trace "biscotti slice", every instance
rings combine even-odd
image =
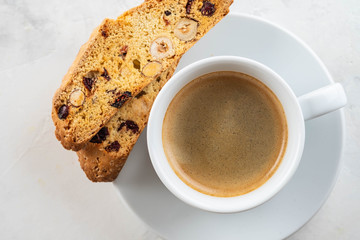
[[[107,182],[115,180],[124,165],[129,154],[146,125],[151,107],[157,95],[162,87],[173,74],[177,65],[169,68],[165,71],[153,82],[148,86],[134,98],[130,101],[123,105],[115,115],[93,138],[84,148],[77,152],[80,164],[87,177],[92,181],[97,182]]]
[[[162,85],[155,82],[149,87],[150,91],[144,91],[146,94],[131,101],[128,105],[124,105],[114,117],[105,126],[85,148],[77,152],[81,166],[89,179],[95,182],[106,181],[111,181],[115,180],[122,168],[128,156],[140,134],[146,125],[151,106]],[[227,10],[231,2],[214,3],[215,10],[221,4],[228,4],[223,6],[222,11],[218,17],[211,21],[206,18],[207,21],[198,21],[199,27],[203,24],[207,25],[207,31],[226,15]],[[190,1],[183,1],[181,6],[185,9],[183,14],[187,14],[187,9],[191,13],[193,9],[202,9],[194,6],[204,6],[193,0],[193,5],[189,4]],[[178,16],[180,19],[172,18],[166,19],[170,22],[177,22],[183,20],[184,16]],[[165,15],[171,16],[172,7],[167,9]],[[164,79],[163,73],[160,79]],[[141,117],[136,116],[141,113]],[[194,15],[191,18],[196,19]],[[198,38],[204,35],[199,35]],[[206,4],[201,2],[199,3]]]
[[[61,86],[55,94],[53,101],[52,117],[56,127],[55,134],[66,149],[79,150],[99,131],[118,110],[121,106],[139,93],[163,71],[179,60],[181,56],[217,22],[228,13],[232,0],[215,0],[211,1],[188,0],[148,0],[141,5],[125,13],[116,20],[105,20],[93,33],[89,40],[81,49],[73,64],[64,78]]]

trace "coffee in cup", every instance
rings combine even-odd
[[[265,84],[251,76],[239,72],[227,71],[218,71],[203,75],[190,82],[178,92],[169,105],[164,118],[162,133],[164,152],[173,170],[182,181],[195,190],[208,195],[220,197],[230,197],[242,195],[252,191],[265,183],[274,173],[280,164],[286,148],[287,140],[287,124],[285,114],[282,105],[276,96]]]

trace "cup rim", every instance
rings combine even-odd
[[[153,166],[158,176],[164,185],[177,197],[190,205],[207,211],[223,213],[229,213],[247,210],[260,205],[267,201],[280,191],[291,178],[295,172],[300,161],[304,145],[305,133],[304,121],[300,107],[292,90],[282,78],[271,69],[264,65],[254,60],[242,57],[232,56],[217,56],[200,60],[187,66],[174,75],[163,88],[155,100],[149,116],[147,132],[147,141],[150,158]],[[194,72],[199,71],[199,68],[213,64],[223,64],[226,63],[233,63],[236,65],[246,65],[246,67],[253,67],[257,68],[276,79],[294,101],[293,105],[296,117],[301,119],[297,124],[298,126],[296,140],[297,144],[291,154],[292,161],[288,160],[291,164],[286,168],[286,173],[271,186],[272,191],[265,194],[261,194],[263,186],[269,182],[277,174],[278,169],[274,174],[265,184],[249,193],[243,195],[232,197],[216,197],[200,193],[184,183],[175,173],[170,166],[165,155],[162,144],[162,129],[164,116],[170,103],[177,93],[187,84],[196,78],[186,79],[187,76]],[[215,72],[220,70],[208,71],[207,73]],[[173,174],[169,173],[170,168]],[[200,76],[205,73],[197,75]],[[180,189],[179,184],[182,186]],[[279,167],[283,164],[282,162]]]

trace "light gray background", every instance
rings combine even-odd
[[[91,32],[105,17],[115,18],[125,10],[142,2],[141,0],[112,0],[102,1],[68,0],[56,1],[34,0],[0,0],[0,107],[1,111],[0,142],[0,239],[140,239],[149,240],[158,239],[157,235],[149,230],[120,200],[111,184],[94,184],[87,180],[80,168],[75,154],[71,152],[57,156],[57,151],[62,151],[53,134],[54,129],[50,119],[51,98],[81,45],[87,40]],[[347,135],[343,160],[343,166],[334,190],[325,204],[311,221],[288,239],[360,239],[360,0],[235,0],[230,11],[250,14],[267,19],[289,30],[306,42],[324,62],[336,82],[341,82],[345,88],[349,102],[345,110]],[[36,79],[49,79],[40,85]]]

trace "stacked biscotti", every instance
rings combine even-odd
[[[161,88],[172,75],[182,55],[191,47],[228,13],[232,0],[213,0],[209,1],[191,0],[147,0],[143,4],[128,11],[115,20],[106,19],[92,34],[88,42],[83,45],[53,99],[52,117],[56,127],[55,134],[65,148],[78,151],[79,160],[83,169],[90,180],[95,181],[113,181],[118,175],[138,137],[146,125],[151,106]]]

